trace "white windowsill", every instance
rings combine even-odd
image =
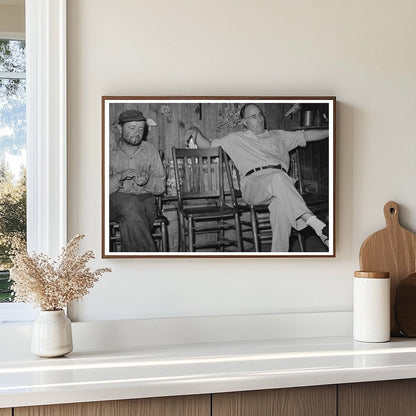
[[[29,323],[33,321],[36,316],[36,312],[33,308],[31,304],[19,303],[0,303],[0,325],[11,325],[16,324]]]

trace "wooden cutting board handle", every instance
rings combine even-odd
[[[402,226],[400,226],[399,217],[399,207],[397,203],[393,201],[390,201],[385,204],[384,209],[384,214],[387,228],[388,227],[395,227],[397,228]]]

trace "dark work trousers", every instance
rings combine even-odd
[[[152,237],[152,225],[157,215],[157,202],[155,196],[149,193],[137,195],[117,192],[110,195],[110,221],[114,221],[118,223],[120,228],[121,242],[121,252],[153,252],[157,251],[155,244]]]

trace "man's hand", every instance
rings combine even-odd
[[[144,186],[149,180],[149,176],[148,172],[136,170],[137,169],[128,169],[122,172],[121,173],[120,181],[121,183],[127,180],[132,180],[139,186]]]
[[[135,176],[134,181],[138,186],[142,186],[146,185],[149,180],[149,173],[147,172],[140,172],[139,174]]]
[[[191,148],[196,148],[196,139],[199,133],[199,129],[196,127],[192,127],[188,129],[185,134],[185,143],[186,147]]]

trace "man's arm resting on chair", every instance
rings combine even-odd
[[[208,138],[202,134],[198,127],[190,127],[192,128],[188,129],[185,135],[185,143],[189,144],[190,140],[194,142],[197,148],[203,148],[201,149],[213,147],[212,146],[212,144],[211,139]]]
[[[322,130],[306,130],[304,131],[305,141],[307,142],[318,141],[329,137],[329,133],[328,129],[324,129]]]

